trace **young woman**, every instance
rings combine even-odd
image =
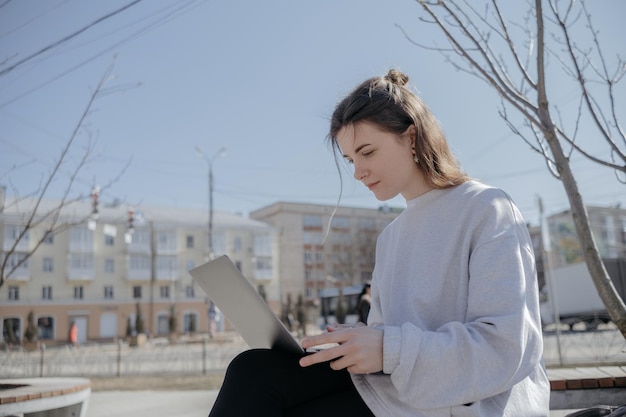
[[[413,416],[418,417],[463,416],[490,417],[515,416],[536,417],[549,415],[549,385],[542,358],[542,337],[533,249],[524,220],[512,200],[502,191],[467,178],[451,153],[439,124],[417,95],[408,86],[408,77],[393,69],[385,76],[368,79],[338,104],[332,116],[329,138],[335,150],[354,166],[354,177],[372,191],[378,200],[388,200],[401,193],[408,207],[381,233],[377,243],[376,259],[371,288],[371,306],[367,326],[328,326],[328,332],[302,340],[304,349],[330,343],[337,346],[299,357],[270,350],[247,350],[232,361],[210,416]]]

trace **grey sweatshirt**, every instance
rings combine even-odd
[[[392,417],[479,416],[536,417],[549,415],[549,384],[543,363],[542,351],[543,347],[535,265],[532,244],[522,216],[509,197],[501,190],[472,181],[447,190],[434,190],[407,202],[407,208],[379,235],[372,284],[372,303],[367,325],[383,326],[383,373],[352,376],[355,385],[364,400],[376,416]]]

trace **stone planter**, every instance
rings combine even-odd
[[[139,334],[135,336],[131,336],[129,344],[129,346],[134,347],[140,347],[146,344],[147,340],[147,338],[145,334]]]

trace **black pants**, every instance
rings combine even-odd
[[[327,362],[304,368],[298,364],[300,356],[267,349],[256,349],[246,351],[235,357],[228,367],[222,387],[208,417],[251,417],[262,416],[277,417],[281,416],[292,417],[352,417],[362,417],[373,416],[354,387],[349,374],[346,370],[334,371]]]

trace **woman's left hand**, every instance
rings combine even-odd
[[[337,345],[300,358],[300,365],[304,367],[323,362],[331,361],[330,367],[335,370],[346,369],[351,373],[360,374],[373,373],[382,371],[383,365],[382,355],[384,330],[381,328],[362,325],[350,328],[329,326],[327,333],[302,339],[302,346],[305,350],[319,345],[336,343]]]

